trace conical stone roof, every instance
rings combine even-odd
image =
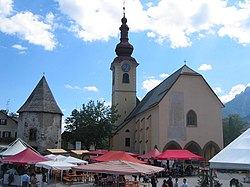
[[[62,111],[61,111],[56,102],[50,89],[46,80],[44,76],[43,76],[29,97],[19,110],[17,111],[18,113],[27,112],[43,112],[59,114],[63,115]]]

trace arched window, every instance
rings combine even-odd
[[[127,128],[125,132],[128,133],[131,131],[128,129]]]
[[[129,83],[129,74],[128,73],[124,73],[123,76],[122,83]]]
[[[197,117],[196,113],[192,110],[190,110],[187,114],[186,120],[187,126],[197,126]]]
[[[31,130],[30,128],[29,139],[29,140],[34,141],[36,140],[37,136],[37,130],[33,128]]]

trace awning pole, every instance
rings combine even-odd
[[[212,173],[213,173],[211,168],[209,168],[209,175],[210,183],[210,187],[213,187],[213,178]]]

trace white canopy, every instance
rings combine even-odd
[[[57,161],[53,160],[51,161],[47,161],[35,163],[37,164],[34,166],[39,167],[41,167],[51,170],[55,169],[60,170],[70,170],[71,168],[76,166],[77,165],[66,162],[62,161]]]
[[[210,168],[231,169],[235,169],[250,170],[250,128],[247,130],[236,139],[227,146],[211,159],[209,160],[210,164]]]
[[[65,157],[67,158],[62,161],[70,163],[75,164],[88,164],[88,162],[84,160],[79,159],[71,156],[67,156],[69,157]]]
[[[55,161],[61,161],[70,163],[75,164],[88,164],[88,162],[84,160],[79,159],[71,156],[67,156],[59,155],[50,154],[45,156],[45,157],[52,159]]]
[[[15,140],[15,141],[8,145],[7,149],[1,152],[0,151],[0,156],[2,157],[6,157],[15,155],[23,151],[28,147],[32,149],[33,151],[34,149],[25,142],[19,138]]]

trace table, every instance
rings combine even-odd
[[[93,175],[91,174],[72,174],[64,176],[63,175],[63,180],[66,182],[72,183],[73,182],[82,182],[86,183],[94,181],[93,180]]]

